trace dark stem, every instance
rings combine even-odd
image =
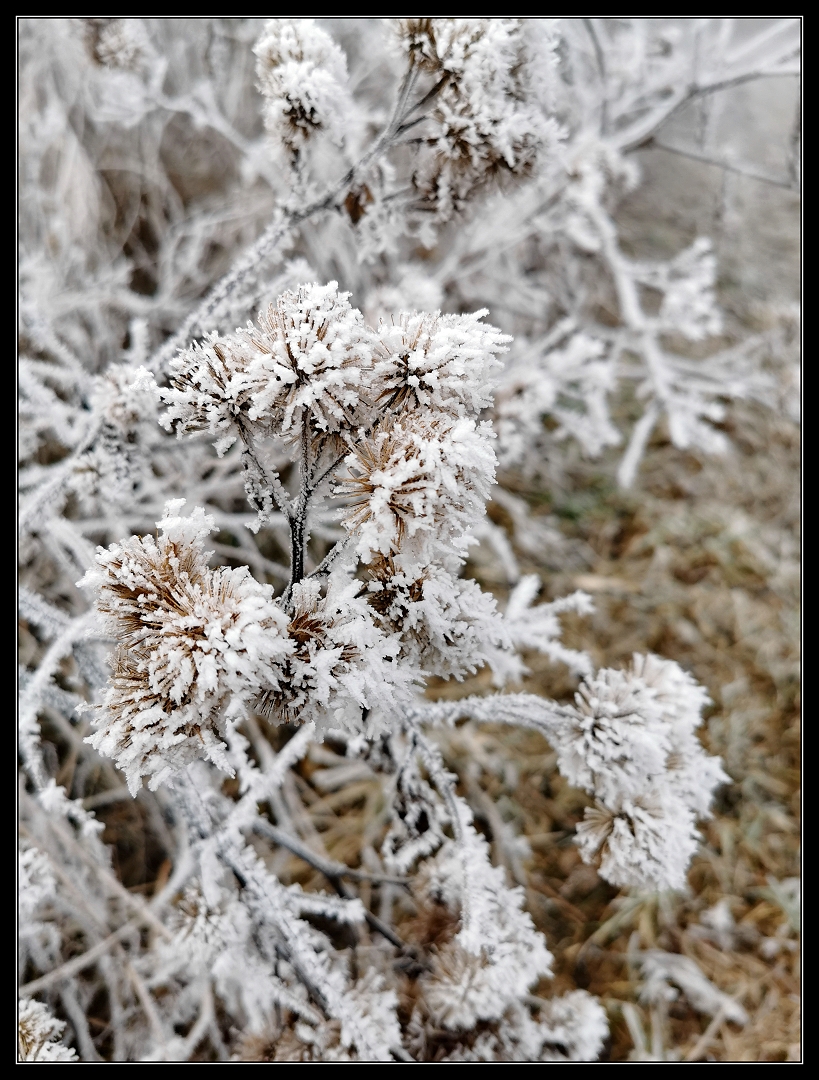
[[[306,418],[303,418],[301,437],[301,454],[300,491],[290,518],[291,542],[291,578],[284,597],[285,604],[289,603],[293,586],[304,578],[304,564],[307,535],[306,525],[308,504],[312,491],[309,480],[310,474],[309,448],[310,434]]]
[[[305,518],[305,514],[297,512],[290,524],[291,532],[291,575],[288,587],[288,595],[292,591],[292,587],[303,579],[304,575]]]

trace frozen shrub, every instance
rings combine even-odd
[[[590,656],[561,643],[560,614],[592,610],[585,592],[535,605],[540,580],[517,572],[508,541],[485,517],[487,501],[513,468],[547,482],[568,440],[590,456],[623,444],[619,482],[633,484],[647,440],[664,417],[674,445],[720,451],[725,399],[765,396],[773,384],[761,337],[723,347],[712,250],[704,237],[663,262],[626,255],[612,214],[619,195],[640,180],[631,155],[682,105],[726,84],[796,69],[795,19],[735,49],[721,20],[688,20],[677,36],[661,20],[369,19],[25,19],[21,24],[21,552],[27,568],[19,607],[38,637],[21,674],[21,1060],[340,1061],[428,1061],[545,1061],[595,1061],[608,1033],[604,1009],[588,992],[533,998],[553,960],[517,886],[494,861],[464,794],[473,775],[450,773],[440,748],[442,729],[461,720],[536,728],[552,743],[562,775],[594,801],[576,831],[580,853],[615,887],[680,890],[723,768],[698,742],[706,691],[673,661],[637,654],[629,670],[595,669]],[[153,896],[131,886],[101,840],[97,808],[133,798],[161,849]],[[334,810],[336,792],[368,804],[360,867],[333,860],[301,799]],[[507,689],[537,651],[582,679],[573,705]],[[505,608],[464,571],[476,534],[493,536],[513,587]],[[486,694],[435,702],[424,696],[433,679],[460,681],[484,669]],[[654,963],[646,978],[706,1001],[691,972]],[[308,887],[288,883],[281,852],[299,857],[317,875]],[[392,915],[399,900],[425,932],[405,942]],[[628,431],[611,408],[624,385],[637,387]],[[510,490],[500,495],[523,529],[536,527]],[[48,723],[70,747],[58,772]],[[705,363],[690,359],[690,342],[711,352]],[[76,1051],[57,1041],[67,1023]]]

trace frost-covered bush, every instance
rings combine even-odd
[[[254,20],[43,19],[21,23],[21,554],[26,567],[19,605],[42,647],[20,674],[21,821],[20,1049],[23,1060],[75,1060],[39,993],[69,1020],[81,1060],[303,1060],[592,1061],[608,1033],[604,1008],[584,990],[545,1000],[530,995],[553,970],[548,946],[485,841],[436,741],[436,729],[465,720],[535,728],[554,746],[563,776],[595,800],[576,832],[580,853],[615,887],[680,890],[715,788],[726,776],[696,738],[707,693],[673,661],[637,654],[629,671],[602,669],[561,642],[560,613],[591,610],[584,592],[533,607],[540,582],[523,577],[503,607],[463,571],[495,484],[515,467],[547,479],[555,447],[571,438],[590,456],[623,440],[610,406],[624,381],[635,380],[640,408],[619,467],[621,483],[632,484],[651,430],[664,416],[675,445],[720,450],[723,400],[768,392],[759,340],[713,351],[706,365],[691,359],[685,346],[719,334],[714,258],[704,238],[665,263],[642,263],[623,254],[612,214],[615,198],[639,179],[630,154],[684,103],[729,83],[791,70],[797,61],[793,22],[736,47],[722,23],[512,19]],[[325,790],[372,778],[381,792],[361,868],[332,861],[300,804],[297,767],[314,751],[336,761]],[[92,808],[135,796],[163,842],[165,878],[149,901],[122,885]],[[581,678],[574,705],[504,689],[527,672],[522,654],[539,651]],[[487,668],[496,692],[437,704],[423,695],[432,678],[460,680]],[[399,900],[437,928],[434,940],[404,941],[391,914]],[[283,883],[281,851],[311,865],[333,892]],[[43,724],[70,748],[57,771]],[[109,1018],[102,1035],[88,1025],[92,1002]],[[604,293],[617,310],[613,326],[598,318]]]

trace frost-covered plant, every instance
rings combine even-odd
[[[759,341],[715,354],[704,367],[673,348],[674,335],[700,342],[718,331],[713,256],[702,240],[664,264],[628,260],[619,247],[612,202],[637,177],[629,153],[683,103],[729,81],[790,70],[791,22],[749,52],[732,53],[715,20],[677,39],[652,23],[499,19],[416,19],[376,21],[52,19],[21,24],[21,372],[23,617],[37,631],[38,655],[20,677],[21,820],[21,1052],[29,1060],[72,1060],[40,995],[70,1024],[81,1060],[429,1060],[446,1032],[447,1061],[594,1061],[608,1030],[603,1006],[583,990],[544,1001],[529,994],[552,970],[547,945],[480,834],[435,736],[459,720],[530,726],[548,737],[565,777],[596,800],[578,829],[580,852],[615,886],[680,889],[721,769],[696,738],[706,693],[672,661],[637,655],[629,671],[594,670],[590,657],[561,644],[560,613],[590,611],[585,593],[534,606],[539,580],[520,579],[504,608],[463,571],[499,474],[518,465],[545,476],[555,444],[572,437],[591,455],[621,440],[609,403],[625,379],[636,380],[643,407],[621,465],[621,481],[631,482],[652,427],[664,413],[676,444],[718,448],[722,397],[765,392]],[[333,861],[300,802],[301,762],[323,753],[328,793],[367,778],[380,792],[360,868]],[[133,797],[161,841],[165,862],[150,900],[123,886],[93,808]],[[432,678],[460,680],[486,667],[498,691],[527,672],[523,654],[539,651],[583,678],[574,706],[509,691],[436,704],[423,696]],[[284,884],[281,852],[302,858],[334,891]],[[405,941],[393,915],[401,903],[438,934]],[[593,297],[613,293],[617,325],[601,325]],[[70,748],[56,776],[44,725]],[[109,1019],[101,1034],[88,1024],[101,999]],[[646,290],[662,296],[655,314],[644,306]]]
[[[523,642],[548,650],[558,628],[545,619],[539,636],[515,634],[514,611],[528,602],[516,597],[508,622],[475,582],[458,580],[471,527],[480,520],[495,468],[491,423],[474,418],[486,401],[485,372],[506,340],[471,316],[447,318],[436,334],[435,316],[403,315],[399,353],[411,328],[420,370],[430,369],[424,394],[387,360],[371,361],[389,335],[367,326],[333,284],[284,294],[265,317],[266,336],[252,327],[180,354],[172,384],[158,392],[180,437],[208,434],[223,453],[230,439],[242,440],[248,500],[256,508],[276,505],[290,529],[290,581],[278,598],[245,567],[209,569],[203,543],[215,525],[201,507],[182,517],[183,499],[168,502],[158,532],[99,549],[82,583],[96,590],[96,608],[118,648],[88,743],[123,770],[132,795],[147,775],[152,790],[175,778],[176,805],[188,827],[201,898],[187,892],[190,921],[174,928],[180,951],[167,950],[162,979],[185,980],[194,961],[244,1028],[263,1030],[274,1004],[291,1010],[326,1055],[388,1060],[402,1043],[394,990],[375,972],[359,985],[303,916],[309,913],[355,925],[365,917],[360,902],[283,890],[242,834],[274,829],[258,804],[274,797],[284,778],[269,746],[256,766],[241,727],[256,713],[265,725],[293,724],[313,737],[344,740],[354,756],[379,739],[388,756],[380,771],[400,771],[398,815],[384,848],[385,865],[409,871],[421,859],[418,897],[422,906],[442,905],[458,932],[432,955],[416,979],[419,1003],[410,1025],[441,1025],[464,1036],[480,1024],[496,1024],[499,1034],[469,1053],[539,1057],[562,1038],[550,1030],[548,1015],[534,1025],[520,1012],[530,987],[551,973],[549,951],[488,851],[424,727],[434,714],[416,694],[428,674],[461,676],[488,662],[503,682],[504,655]],[[581,852],[591,860],[603,845],[601,873],[615,884],[680,888],[696,842],[693,825],[723,774],[693,736],[705,695],[672,661],[637,657],[633,673],[601,671],[582,686],[576,712],[519,695],[508,718],[526,724],[533,706],[540,710],[567,778],[598,796],[614,820],[605,838],[590,842],[592,817],[580,833]],[[309,570],[309,514],[315,499],[338,502],[345,535]],[[600,1009],[582,1000],[580,1045],[594,1057],[605,1028]],[[288,486],[268,463],[267,442],[282,443],[293,460]],[[211,785],[199,760],[240,780],[236,802]],[[643,818],[655,810],[651,797],[667,811],[680,836],[661,821],[646,839]],[[332,1053],[322,1022],[340,1024]],[[513,1029],[524,1023],[516,1050],[504,1049]],[[459,703],[464,715],[493,701]],[[255,971],[252,992],[238,971]],[[430,777],[424,784],[414,757]]]
[[[19,1060],[26,1062],[74,1062],[78,1060],[76,1052],[59,1041],[66,1025],[53,1018],[45,1005],[35,1000],[23,998],[18,1003],[18,1046]]]
[[[105,712],[104,725],[91,740],[97,751],[118,761],[133,795],[139,790],[143,776],[149,776],[153,787],[201,755],[225,767],[224,719],[234,701],[277,688],[280,665],[294,649],[287,635],[287,617],[273,601],[273,588],[258,584],[245,568],[209,570],[202,542],[214,526],[199,507],[188,519],[177,515],[185,500],[168,502],[165,516],[158,524],[160,539],[134,537],[98,556],[98,568],[89,572],[84,581],[98,590],[97,610],[107,618],[119,644],[113,659],[113,672],[102,707]]]
[[[294,156],[321,130],[337,143],[342,143],[354,107],[347,84],[347,65],[344,53],[326,32],[307,19],[272,19],[266,24],[264,32],[254,47],[259,89],[265,99],[263,114],[266,130]]]
[[[582,684],[570,725],[556,737],[561,770],[575,784],[585,789],[599,801],[594,809],[586,809],[584,821],[578,826],[578,841],[585,858],[600,857],[602,874],[613,883],[641,888],[681,888],[698,840],[694,823],[698,817],[707,816],[714,786],[728,780],[717,759],[705,754],[694,732],[701,722],[701,710],[708,701],[706,693],[676,663],[651,656],[635,656],[632,671],[601,670]]]

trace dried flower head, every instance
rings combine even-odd
[[[206,336],[202,342],[195,342],[171,361],[170,387],[160,392],[161,399],[169,406],[164,418],[165,426],[174,428],[178,435],[205,432],[220,437],[220,443],[226,448],[235,437],[233,433],[235,424],[250,412],[255,384],[249,371],[252,355],[237,347],[233,340],[213,333]]]
[[[535,100],[523,27],[520,19],[492,18],[400,19],[398,29],[400,40],[412,63],[438,80],[439,87],[429,124],[431,132],[422,140],[428,149],[412,178],[421,206],[443,221],[464,208],[477,189],[493,177],[525,174],[533,165],[541,146],[558,137],[558,128],[546,119]]]
[[[411,691],[417,676],[414,670],[395,664],[400,648],[399,643],[375,625],[366,602],[358,596],[361,583],[330,575],[325,595],[316,579],[306,579],[293,586],[287,634],[291,647],[277,687],[263,690],[256,703],[256,709],[264,716],[278,723],[315,721],[320,728],[330,725],[357,732],[368,728],[365,717],[379,704],[389,705]]]
[[[265,432],[293,436],[303,422],[313,436],[359,427],[366,418],[367,403],[364,388],[364,374],[371,364],[372,346],[360,312],[350,307],[346,293],[339,293],[336,281],[326,285],[301,285],[296,292],[285,292],[274,305],[259,313],[256,327],[251,324],[226,337],[213,335],[181,352],[171,364],[174,373],[169,390],[162,391],[162,399],[170,406],[164,421],[183,435],[205,430],[221,436],[219,446],[228,447],[238,421],[251,421]]]
[[[224,750],[225,712],[232,699],[238,703],[256,695],[262,687],[277,686],[281,662],[292,647],[285,633],[287,618],[273,599],[271,587],[257,583],[246,568],[209,570],[202,542],[215,525],[198,507],[188,519],[177,516],[185,500],[173,500],[166,505],[165,517],[158,523],[160,537],[135,537],[97,552],[97,565],[82,581],[98,589],[98,608],[118,642],[113,673],[90,741],[102,754],[115,758],[134,795],[147,775],[152,788],[196,758],[205,756],[230,773]]]
[[[357,648],[350,642],[338,641],[337,612],[327,608],[318,582],[307,581],[294,585],[292,595],[290,619],[287,626],[287,635],[293,646],[280,687],[264,691],[256,703],[257,712],[277,723],[292,723],[312,719],[311,705],[328,703],[339,678],[350,672],[352,663],[361,658]]]
[[[623,798],[635,798],[651,788],[664,769],[670,748],[670,731],[653,692],[631,673],[602,668],[594,677],[584,680],[576,697],[577,708],[573,712],[571,735],[567,732],[559,745],[560,767],[575,785],[593,792],[609,806],[617,806]]]
[[[370,552],[387,555],[411,546],[418,555],[436,538],[444,540],[464,533],[483,513],[490,486],[494,481],[495,457],[490,441],[492,434],[490,424],[423,410],[406,414],[401,420],[387,419],[367,441],[360,442],[345,460],[350,471],[336,491],[351,499],[343,521],[347,530],[360,532],[358,552],[367,559]]]
[[[169,407],[165,424],[174,425],[180,434],[204,431],[221,437],[219,445],[226,448],[235,437],[236,423],[250,422],[266,433],[293,436],[303,423],[314,437],[360,426],[369,417],[366,384],[372,356],[370,333],[358,311],[350,307],[347,294],[339,293],[336,281],[327,285],[307,284],[286,292],[259,314],[256,327],[251,324],[227,336],[213,335],[187,349],[173,361],[171,387],[161,395]]]
[[[601,876],[615,885],[652,891],[684,888],[690,860],[696,852],[699,841],[693,812],[670,793],[659,790],[655,794],[642,796],[631,803],[622,803],[619,811],[614,812],[599,804],[596,808],[586,808],[583,821],[577,825],[577,843],[584,860],[598,865]]]
[[[262,418],[275,432],[288,433],[299,419],[315,433],[358,428],[367,418],[366,384],[372,356],[370,333],[359,311],[350,306],[347,293],[339,293],[337,283],[331,282],[325,286],[314,284],[302,285],[296,292],[287,292],[258,316],[258,330],[238,330],[237,335],[257,357],[252,370],[255,381],[251,419]]]
[[[630,671],[603,670],[585,679],[576,697],[577,707],[566,714],[566,725],[555,733],[560,768],[569,779],[599,800],[595,809],[587,809],[584,821],[578,827],[578,844],[585,860],[597,860],[601,875],[614,884],[642,888],[680,888],[698,842],[695,819],[707,815],[715,786],[727,780],[719,759],[705,753],[695,734],[708,694],[673,661],[635,654]]]
[[[461,679],[492,660],[497,649],[510,649],[508,634],[493,597],[483,592],[474,581],[457,578],[441,566],[433,564],[421,566],[400,555],[392,556],[377,555],[368,566],[369,579],[367,599],[385,629],[400,636],[403,658],[426,671],[440,677]]]
[[[476,415],[491,404],[493,391],[492,376],[501,367],[496,355],[506,351],[505,344],[512,339],[480,321],[487,313],[485,309],[469,315],[453,315],[402,313],[393,324],[382,323],[378,329],[379,342],[376,354],[375,377],[382,386],[378,399],[386,408],[397,412],[418,407],[429,407],[459,415]]]
[[[29,998],[21,998],[18,1003],[18,1044],[19,1060],[26,1062],[75,1062],[79,1060],[75,1051],[59,1042],[61,1036],[65,1028],[65,1023],[55,1019],[43,1003]]]
[[[343,141],[346,122],[352,110],[352,101],[347,84],[346,56],[331,37],[310,19],[275,18],[267,21],[262,35],[254,48],[259,89],[264,97],[264,121],[267,131],[295,156],[318,131],[325,131],[337,144]]]
[[[145,67],[146,61],[155,54],[144,25],[139,18],[89,18],[84,20],[83,28],[87,46],[94,60],[105,68],[134,72],[139,72]]]

